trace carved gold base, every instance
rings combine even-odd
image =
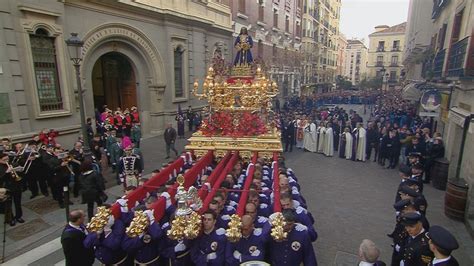
[[[213,150],[215,156],[218,160],[223,157],[224,157],[227,151],[239,151],[240,156],[244,161],[248,161],[251,159],[254,152],[258,152],[258,156],[262,157],[266,160],[272,160],[274,152],[282,152],[283,150],[279,131],[274,130],[274,133],[270,134],[266,134],[254,137],[241,137],[237,138],[213,136],[211,137],[205,136],[199,131],[194,133],[188,140],[189,144],[185,146],[185,150],[193,151],[195,155],[199,158],[205,155],[208,150]]]

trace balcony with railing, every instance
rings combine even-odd
[[[392,67],[398,67],[399,66],[398,62],[391,62],[390,65]]]
[[[451,46],[449,57],[449,61],[447,75],[449,77],[464,77],[465,75],[465,62],[467,47],[469,39],[469,37],[467,37],[455,43]]]
[[[378,67],[383,67],[384,66],[383,62],[379,61],[375,63],[375,66]]]
[[[397,46],[398,47],[392,47],[392,51],[391,49],[392,52],[397,52],[401,51],[401,48]]]
[[[379,48],[378,46],[376,51],[379,52],[384,52],[385,50],[383,46],[379,46]]]
[[[442,77],[443,72],[444,60],[445,62],[446,49],[443,49],[438,52],[432,62],[432,67],[433,77],[439,78]]]

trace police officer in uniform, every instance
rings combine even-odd
[[[421,221],[422,215],[416,212],[407,213],[402,216],[401,221],[407,231],[408,235],[403,244],[400,251],[402,260],[399,265],[408,266],[426,266],[430,264],[434,257],[434,255],[429,246],[429,239]]]
[[[448,231],[444,228],[440,226],[432,226],[429,231],[428,235],[430,239],[429,242],[429,246],[435,257],[430,265],[435,266],[458,266],[459,264],[455,258],[451,254],[452,251],[459,248],[459,244],[453,235]]]

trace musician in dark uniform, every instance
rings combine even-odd
[[[430,250],[433,252],[435,257],[430,265],[435,266],[458,266],[459,264],[455,258],[451,254],[451,252],[459,247],[458,243],[454,236],[448,231],[444,228],[440,226],[432,226],[429,231],[428,236],[430,238],[429,243]]]
[[[42,161],[40,151],[36,141],[30,141],[28,144],[28,150],[24,152],[23,156],[26,161],[30,161],[26,164],[27,166],[23,171],[28,183],[28,187],[32,194],[30,197],[30,199],[36,198],[40,189],[43,195],[47,196],[49,195],[48,190],[44,168],[45,167]]]
[[[47,151],[44,156],[43,161],[47,165],[49,173],[51,173],[50,179],[50,183],[53,197],[54,200],[56,200],[61,208],[64,208],[64,202],[63,187],[68,184],[70,176],[73,174],[72,169],[68,166],[69,162],[67,161],[68,157],[67,153],[65,153],[59,148],[53,148],[52,145],[48,145]],[[53,151],[53,153],[50,152]]]
[[[11,197],[13,202],[15,206],[15,214],[10,221],[10,226],[15,226],[17,222],[22,223],[26,222],[22,218],[23,213],[22,210],[21,201],[22,187],[21,180],[17,173],[14,169],[9,163],[9,157],[7,153],[1,152],[0,155],[0,188],[6,188]],[[5,212],[11,208],[11,204],[10,206],[5,206],[6,209]]]
[[[429,246],[429,239],[427,236],[426,231],[423,227],[422,220],[422,215],[416,212],[404,214],[401,219],[401,223],[405,226],[405,230],[407,231],[408,235],[403,244],[400,250],[402,261],[404,266],[420,266],[429,265],[433,259],[434,255]]]
[[[80,168],[81,163],[84,161],[83,147],[82,143],[78,141],[74,144],[74,148],[68,153],[71,155],[70,166],[74,173],[74,182],[73,193],[74,197],[78,197],[79,195],[80,186],[79,177],[81,173]]]
[[[69,213],[69,223],[65,227],[62,233],[61,238],[61,242],[66,262],[66,266],[89,266],[93,264],[95,259],[94,254],[94,250],[90,248],[86,248],[83,243],[88,233],[86,228],[84,224],[85,216],[84,212],[81,210],[74,210]]]

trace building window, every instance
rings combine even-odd
[[[181,46],[179,46],[175,49],[174,54],[174,76],[175,94],[175,98],[180,98],[184,97],[183,80],[184,77],[183,72],[183,53],[184,51]]]
[[[290,20],[288,15],[286,15],[285,20],[285,31],[288,32],[289,32],[289,22]]]
[[[445,39],[446,35],[447,28],[447,24],[443,24],[443,25],[439,32],[438,37],[438,50],[440,50],[444,48]]]
[[[259,39],[257,48],[258,56],[261,58],[263,58],[263,42],[264,41],[260,40]]]
[[[395,40],[394,42],[393,40],[393,45],[392,50],[395,51],[399,51],[400,49],[400,42],[399,40]]]
[[[377,57],[376,65],[379,66],[383,66],[383,56],[380,55],[378,56]]]
[[[390,71],[390,79],[388,80],[392,81],[396,81],[397,79],[397,72],[395,71]]]
[[[244,13],[245,13],[246,9],[245,1],[247,0],[238,0],[238,8],[239,12]]]
[[[30,34],[30,43],[32,52],[34,71],[39,102],[40,107],[40,111],[54,111],[63,109],[63,103],[60,86],[55,44],[55,37],[50,37],[48,31],[47,31],[39,27],[34,34]]]
[[[301,24],[302,23],[298,22],[296,24],[296,36],[301,37]]]
[[[384,51],[384,47],[385,43],[384,41],[379,41],[377,49],[377,51],[381,52],[380,51],[384,52],[382,51]]]
[[[398,64],[398,57],[399,56],[395,55],[391,57],[391,65],[393,66],[397,66]]]
[[[457,13],[454,20],[452,32],[451,39],[451,43],[457,42],[459,40],[462,23],[462,21],[464,9],[461,10],[461,11]]]
[[[274,11],[273,18],[273,26],[276,28],[278,28],[278,10],[276,9],[272,10]]]

